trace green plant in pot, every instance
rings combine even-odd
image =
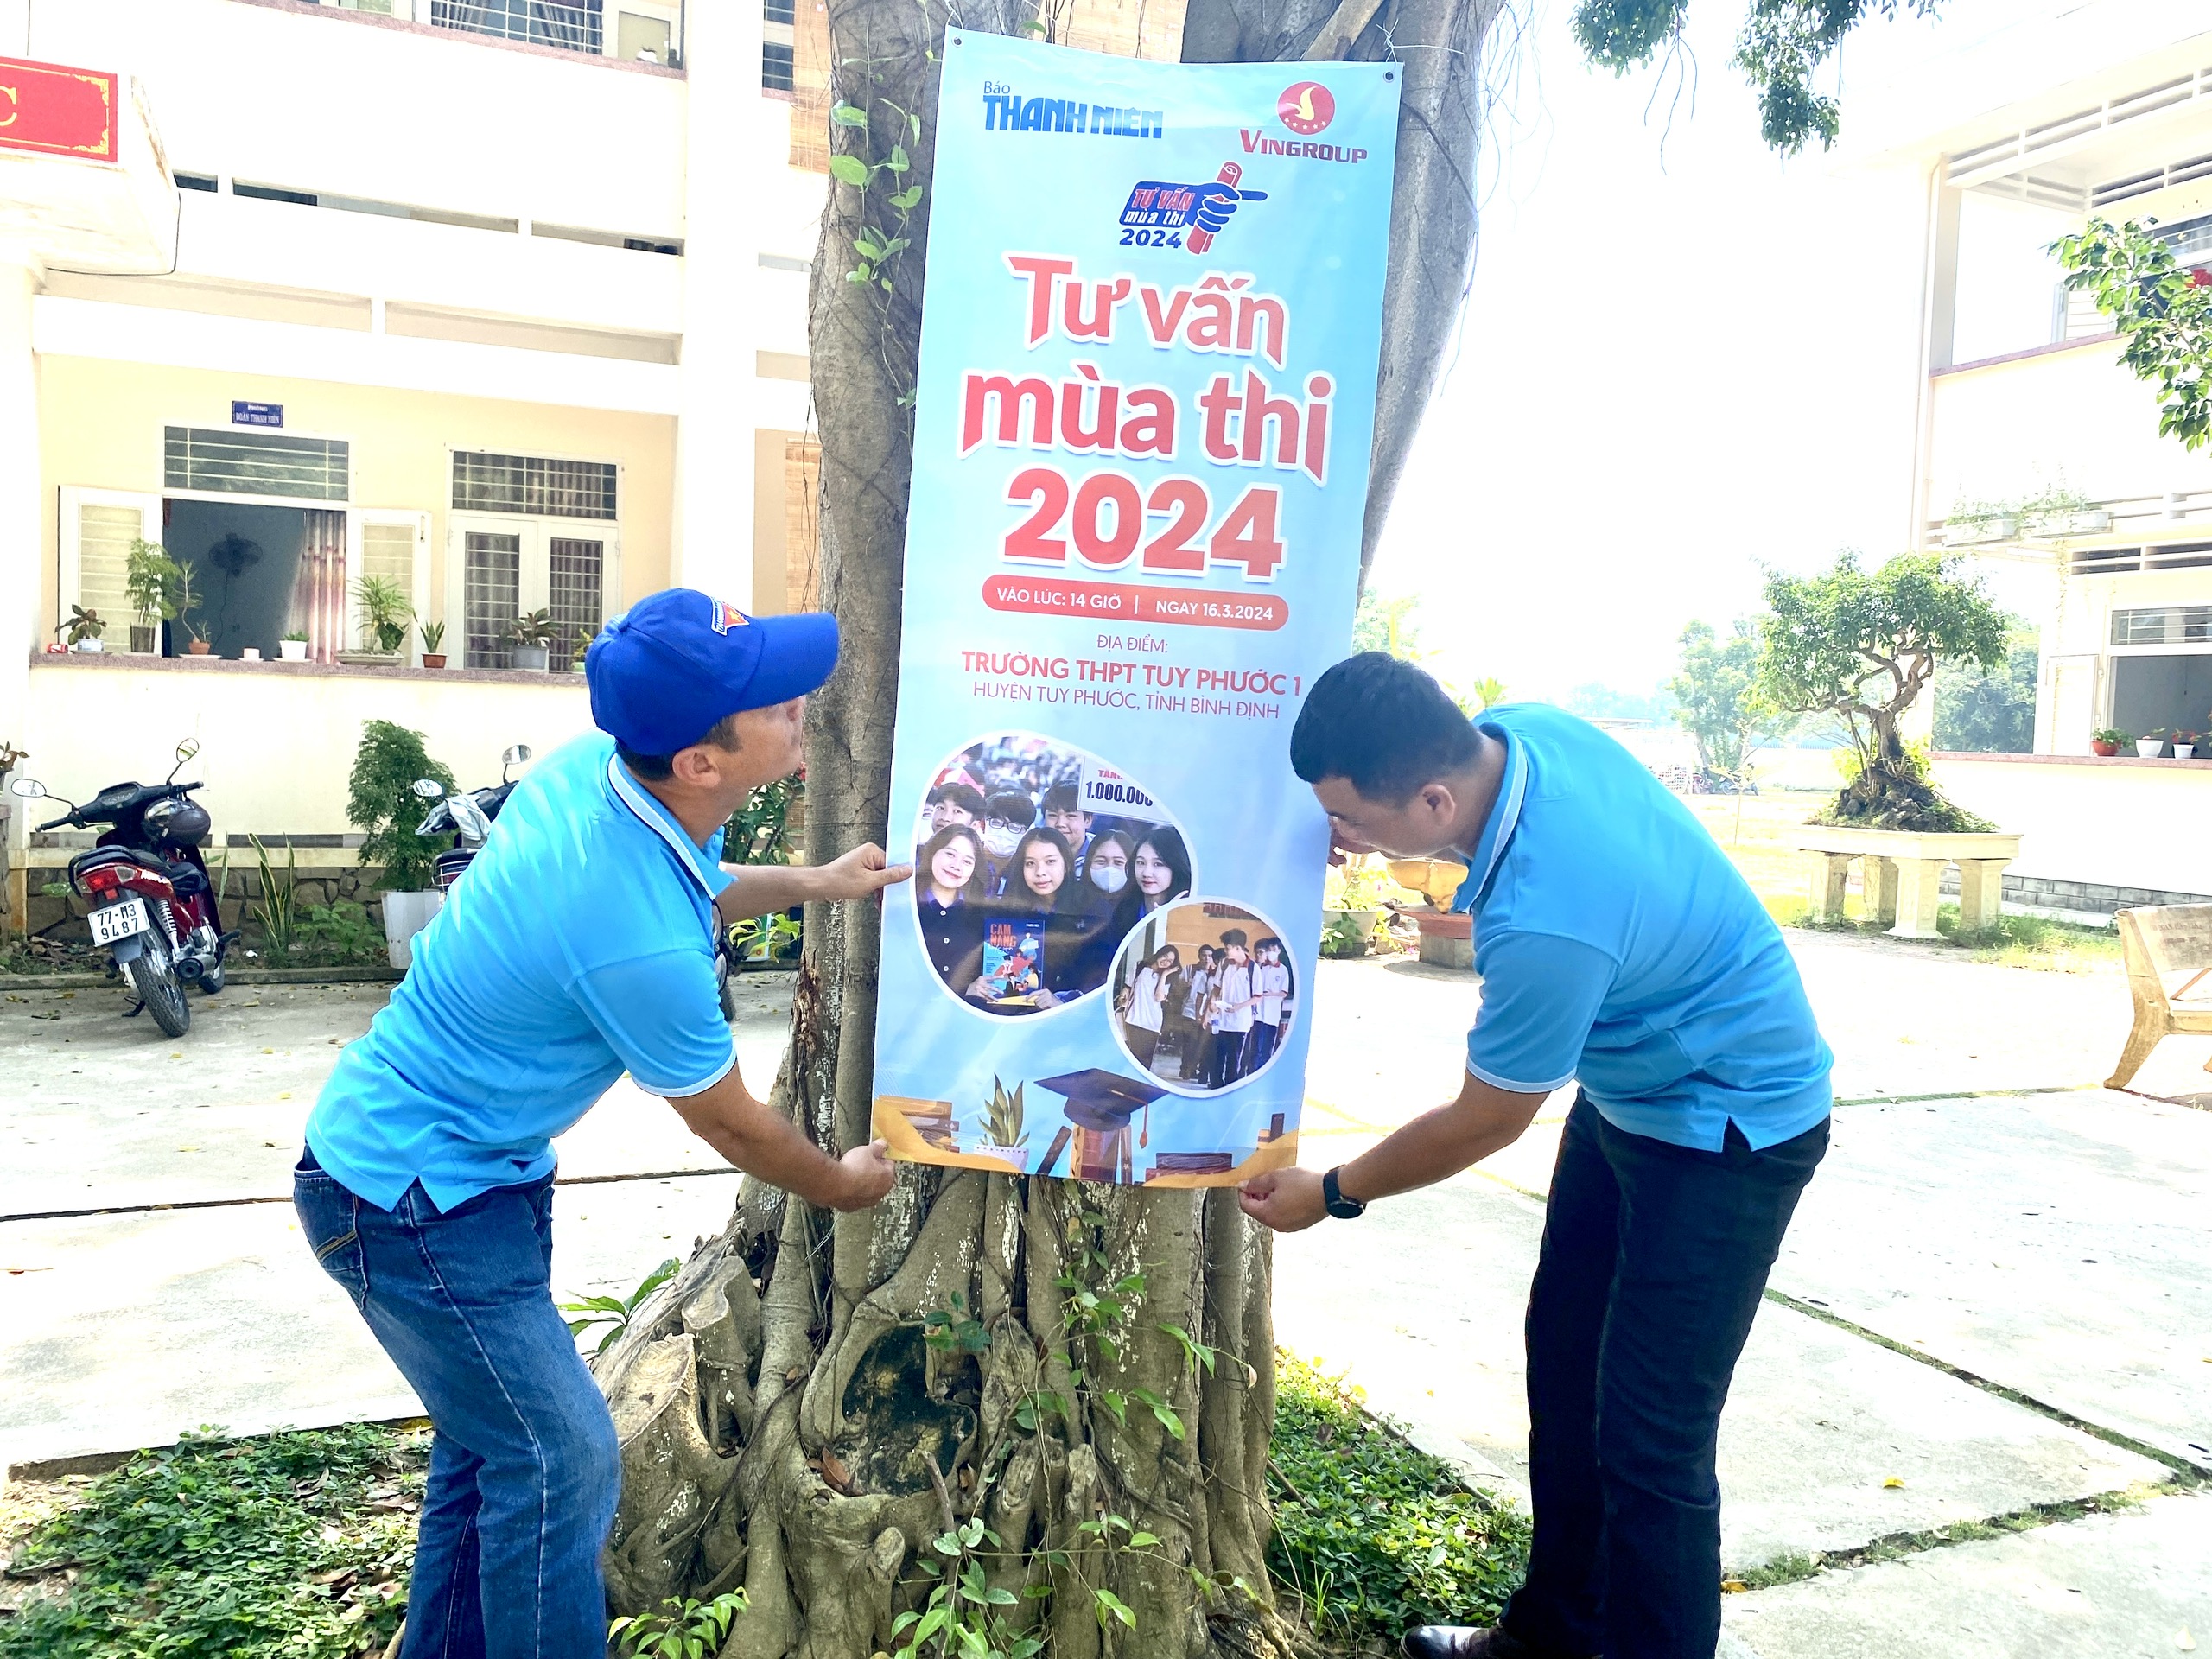
[[[416,834],[425,806],[412,787],[418,779],[433,779],[448,796],[457,787],[452,771],[428,755],[423,734],[387,721],[366,721],[348,782],[347,819],[365,834],[359,855],[363,865],[380,867],[385,929],[393,967],[407,966],[410,940],[435,914],[438,895],[429,891],[436,855],[445,848],[442,839]]]
[[[285,633],[279,642],[280,654],[283,660],[304,662],[308,658],[311,642],[308,632],[300,629],[295,629]]]
[[[2133,747],[2136,740],[2133,734],[2115,728],[2100,728],[2092,734],[2091,743],[2093,753],[2101,757],[2113,757]]]
[[[358,579],[353,594],[361,614],[364,651],[396,658],[404,645],[413,618],[410,603],[398,583],[389,577],[369,575]]]
[[[177,590],[185,579],[182,567],[160,544],[138,537],[132,540],[126,556],[125,592],[139,620],[130,632],[130,651],[151,655],[161,650],[160,624],[177,620],[180,613],[176,601]]]
[[[416,626],[422,642],[422,665],[427,669],[442,669],[446,666],[447,658],[442,650],[446,626],[442,621],[420,620]]]
[[[521,614],[507,628],[507,636],[512,644],[512,666],[519,670],[543,671],[547,668],[550,649],[558,634],[546,609],[543,608]]]
[[[84,652],[97,652],[104,649],[100,640],[108,624],[96,612],[73,603],[71,607],[72,615],[55,631],[66,633],[67,643],[71,650]]]

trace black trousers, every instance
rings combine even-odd
[[[1526,1322],[1534,1536],[1529,1575],[1500,1619],[1510,1633],[1542,1653],[1621,1659],[1713,1659],[1720,1625],[1719,1494],[1714,1469],[1718,1426],[1735,1366],[1798,1198],[1828,1147],[1827,1121],[1787,1141],[1755,1152],[1732,1122],[1721,1152],[1692,1150],[1616,1128],[1579,1096],[1562,1136]]]

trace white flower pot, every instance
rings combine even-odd
[[[101,639],[94,637],[78,640],[69,648],[73,652],[89,654],[99,654],[105,650]]]
[[[2179,760],[2188,760],[2194,757],[2195,745],[2177,743],[2174,747],[2173,758]]]
[[[282,660],[291,662],[303,662],[308,661],[309,641],[288,639],[280,641],[280,651]]]
[[[2165,741],[2162,738],[2145,737],[2137,739],[2136,748],[2139,758],[2156,758],[2162,753]]]
[[[394,969],[404,971],[411,965],[411,939],[427,926],[442,906],[444,894],[435,891],[417,892],[387,892],[382,895],[381,905],[390,963]]]

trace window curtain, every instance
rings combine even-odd
[[[308,510],[302,513],[304,523],[301,552],[288,620],[289,630],[308,634],[309,660],[326,664],[335,664],[338,652],[346,648],[346,514],[339,511]]]

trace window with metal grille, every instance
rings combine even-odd
[[[102,644],[107,651],[154,651],[159,649],[159,619],[149,626],[138,621],[126,593],[126,576],[130,545],[144,534],[144,515],[139,508],[84,505],[78,512],[78,590],[75,595],[65,595],[64,611],[72,601],[97,613],[110,625]]]
[[[795,23],[796,13],[795,0],[764,0],[764,22],[790,25]]]
[[[454,452],[451,506],[460,510],[612,520],[617,517],[617,467],[612,462],[579,461],[480,452]]]
[[[602,618],[602,578],[605,543],[597,540],[552,537],[549,539],[549,572],[548,609],[557,637],[548,660],[556,669],[579,654],[598,632]]]
[[[167,489],[341,501],[349,498],[350,445],[344,440],[305,438],[263,430],[165,427],[164,484]]]
[[[2212,644],[2212,604],[2120,609],[2113,613],[2111,642],[2114,645]]]
[[[506,632],[520,611],[520,537],[519,534],[471,531],[465,534],[464,610],[466,633],[464,667],[503,669],[512,667],[511,644]]]
[[[794,49],[791,44],[765,41],[762,48],[762,70],[761,83],[764,89],[790,92],[794,89]]]

